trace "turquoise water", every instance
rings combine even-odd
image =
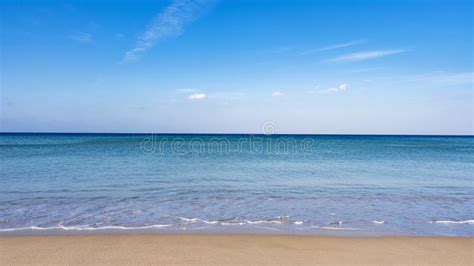
[[[474,137],[404,136],[273,135],[161,135],[95,134],[0,134],[1,183],[0,190],[0,234],[74,233],[103,232],[237,232],[346,235],[439,235],[474,236]]]

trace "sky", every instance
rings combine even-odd
[[[91,1],[7,1],[0,2],[1,16],[1,91],[0,132],[124,132],[191,133],[260,133],[268,123],[275,126],[275,133],[328,134],[474,134],[473,87],[473,1],[451,1],[368,1],[316,1],[187,0]]]

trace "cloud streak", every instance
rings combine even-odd
[[[366,41],[364,40],[353,40],[355,41],[350,41],[345,43],[341,43],[327,46],[316,49],[315,49],[304,51],[300,54],[304,55],[311,54],[317,52],[328,51],[343,48],[357,45],[366,43]]]
[[[326,51],[331,50],[348,47],[365,43],[367,42],[364,40],[355,40],[357,41],[352,41],[344,43],[332,45],[320,48],[319,51]]]
[[[195,94],[191,94],[188,98],[190,100],[202,100],[206,98],[207,96],[206,94],[202,93],[193,93]]]
[[[330,60],[328,61],[333,62],[351,62],[362,61],[379,58],[402,53],[405,51],[401,49],[394,49],[392,50],[380,50],[361,52],[349,54],[337,57]]]
[[[147,29],[138,39],[135,46],[126,52],[123,59],[124,62],[128,62],[138,60],[144,53],[155,45],[159,41],[166,38],[178,36],[183,33],[184,27],[196,19],[206,10],[211,7],[214,1],[206,0],[175,0],[170,4],[164,10],[155,17],[150,25]]]
[[[345,92],[347,89],[348,85],[346,84],[341,84],[341,85],[323,90],[320,91],[320,93],[338,93]]]
[[[186,88],[184,89],[179,89],[176,91],[186,93],[192,92],[196,92],[198,90],[194,89]]]

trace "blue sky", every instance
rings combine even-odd
[[[199,133],[259,133],[266,120],[278,124],[278,133],[437,134],[473,134],[473,1],[205,1],[164,1],[2,1],[1,52],[1,131],[42,132],[176,132]]]

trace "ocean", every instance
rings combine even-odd
[[[0,235],[124,233],[238,233],[381,236],[386,235],[439,236],[474,236],[474,136],[399,136],[343,135],[213,135],[179,134],[26,134],[1,133],[0,138]]]

